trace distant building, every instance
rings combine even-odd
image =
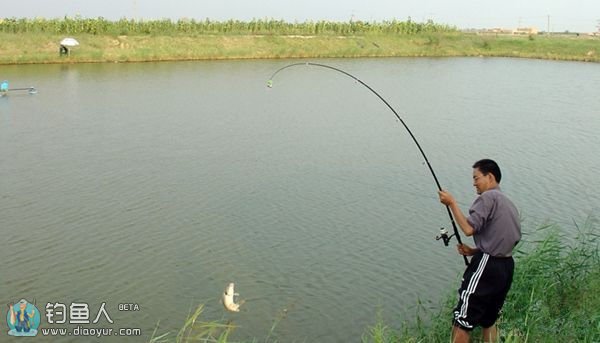
[[[480,29],[476,29],[464,30],[464,32],[468,32],[472,33],[488,35],[492,34],[495,35],[535,35],[539,34],[539,30],[534,27],[520,27],[515,29],[511,29],[503,28],[495,27],[497,28]]]
[[[538,34],[538,29],[534,27],[524,27],[520,28],[516,28],[516,29],[512,31],[512,34],[521,35],[534,35]]]
[[[508,34],[514,33],[513,32],[513,30],[509,29],[499,28],[493,28],[488,30],[489,33]]]

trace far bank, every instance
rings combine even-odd
[[[163,35],[159,34],[145,35],[81,34],[71,35],[79,41],[79,46],[71,48],[69,56],[59,54],[60,43],[65,34],[27,33],[0,33],[0,64],[133,62],[234,59],[345,58],[378,57],[454,57],[458,56],[505,57],[600,62],[600,38],[587,36],[501,35],[483,35],[454,32],[442,32],[411,34],[311,35],[217,34]]]

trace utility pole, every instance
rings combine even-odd
[[[547,33],[549,36],[550,32],[550,15],[547,15]]]
[[[133,0],[133,19],[136,20],[137,14],[137,1],[135,0]]]

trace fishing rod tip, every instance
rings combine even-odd
[[[273,86],[273,82],[272,80],[268,80],[267,83],[267,87],[272,88]]]

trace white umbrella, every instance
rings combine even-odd
[[[60,45],[65,46],[71,47],[78,46],[79,44],[79,42],[73,38],[63,38],[65,39],[61,40]]]

